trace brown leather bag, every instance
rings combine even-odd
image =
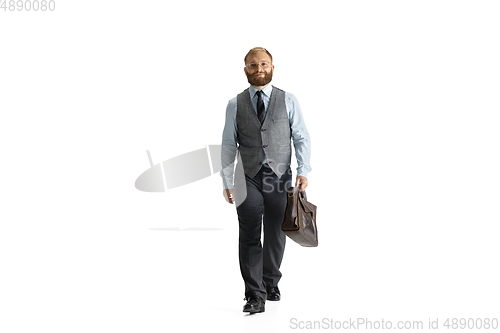
[[[318,246],[317,228],[316,221],[316,213],[317,207],[313,204],[307,201],[307,197],[305,191],[300,191],[300,189],[295,187],[290,187],[287,191],[287,203],[284,220],[281,228],[284,233],[294,241],[300,245],[306,247],[314,247]]]

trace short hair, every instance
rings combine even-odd
[[[264,52],[268,54],[271,59],[271,64],[272,62],[272,56],[269,51],[262,47],[254,47],[247,53],[244,59],[245,64],[246,66],[247,60],[247,59],[251,54],[259,52]]]

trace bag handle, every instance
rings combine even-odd
[[[290,187],[287,192],[288,192],[288,197],[291,198],[296,194],[301,197],[305,200],[307,201],[307,196],[305,190],[302,191],[301,192],[299,187]]]

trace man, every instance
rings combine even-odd
[[[310,140],[298,102],[293,95],[270,85],[274,69],[271,55],[265,48],[257,47],[250,50],[246,56],[244,71],[251,86],[228,102],[222,145],[222,162],[223,194],[227,202],[236,206],[239,223],[239,254],[240,268],[245,284],[245,301],[244,312],[256,313],[265,311],[265,300],[278,301],[282,298],[277,285],[281,277],[280,267],[284,253],[286,237],[281,230],[287,200],[286,189],[292,185],[291,158],[291,140],[292,138],[298,165],[295,186],[304,190],[308,185],[307,175],[310,170]],[[238,152],[238,161],[235,178],[233,183],[235,157]],[[261,245],[261,231],[262,221],[264,226],[264,241]]]

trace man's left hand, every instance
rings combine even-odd
[[[299,183],[300,185],[300,189],[301,191],[305,190],[308,185],[308,181],[306,177],[302,176],[297,176],[296,179],[295,187],[299,187]]]

